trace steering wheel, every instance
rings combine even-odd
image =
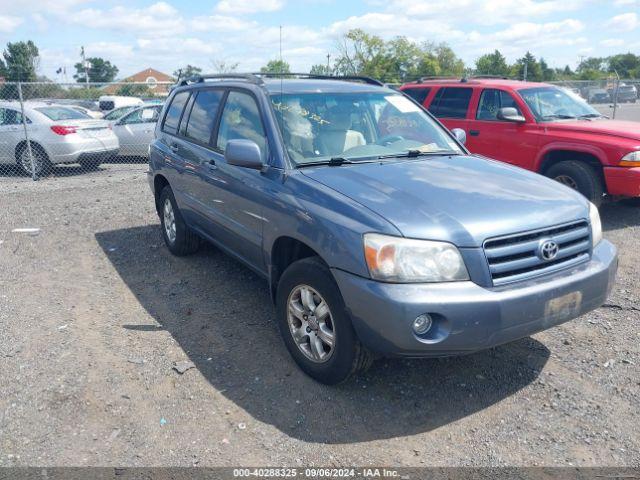
[[[403,141],[404,139],[405,138],[399,135],[388,135],[377,140],[376,144],[384,146],[387,146],[398,141]]]

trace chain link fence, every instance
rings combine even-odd
[[[48,82],[0,82],[0,177],[24,177],[36,180],[48,177],[79,175],[113,168],[119,165],[138,165],[147,167],[149,145],[153,138],[155,126],[165,99],[171,87],[172,83],[112,83],[106,84],[84,83],[63,84]]]
[[[640,79],[626,79],[608,78],[610,79],[592,80],[573,80],[550,82],[568,89],[585,100],[596,108],[602,113],[615,119],[621,105],[627,103],[635,103],[640,102]]]

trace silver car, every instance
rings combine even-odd
[[[78,163],[87,168],[96,168],[100,163],[117,154],[119,147],[118,139],[110,128],[109,123],[103,120],[96,120],[67,106],[30,101],[24,103],[24,109],[33,158],[33,165],[37,176],[45,174],[53,164]],[[5,101],[0,103],[0,164],[17,164],[24,173],[32,176],[32,162],[28,151],[20,105],[18,102]]]
[[[120,147],[119,152],[119,156],[140,157],[148,157],[149,151],[149,146],[153,139],[155,126],[163,105],[149,105],[141,107],[137,107],[110,124],[113,131],[118,138]]]

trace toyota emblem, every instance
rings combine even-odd
[[[554,259],[557,255],[559,251],[559,245],[553,240],[544,240],[540,242],[539,249],[539,255],[542,260],[546,261],[550,261]]]

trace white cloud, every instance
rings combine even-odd
[[[190,23],[192,29],[201,32],[213,32],[211,33],[222,31],[226,32],[235,31],[244,31],[249,29],[258,27],[258,23],[254,21],[249,21],[232,16],[220,15],[215,14],[210,16],[199,16],[192,19]]]
[[[178,10],[169,4],[161,1],[141,9],[133,9],[121,6],[116,6],[108,10],[95,9],[91,8],[68,14],[63,17],[66,21],[91,28],[100,28],[133,32],[148,31],[160,36],[168,36],[184,31],[184,21]]]
[[[613,30],[622,31],[629,31],[633,30],[640,25],[640,21],[637,13],[633,12],[615,16],[606,22],[606,26]]]
[[[602,46],[609,47],[614,47],[623,46],[625,43],[623,39],[615,38],[609,38],[611,39],[606,39],[601,41],[600,43]]]
[[[134,56],[134,50],[133,45],[114,42],[101,41],[101,42],[88,43],[85,47],[85,52],[87,57],[107,57],[107,59],[114,58],[126,58]]]
[[[22,23],[23,23],[23,19],[19,17],[7,15],[0,15],[0,32],[6,33],[10,33]]]
[[[220,0],[214,9],[219,12],[229,14],[250,14],[262,12],[271,12],[279,10],[284,6],[284,0]]]

